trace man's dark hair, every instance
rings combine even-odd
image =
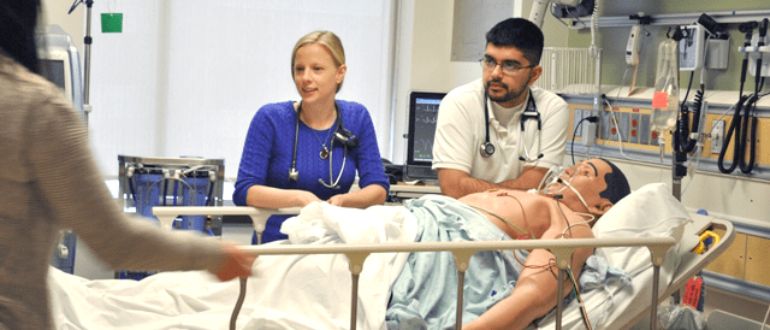
[[[530,21],[522,18],[509,18],[498,23],[489,30],[486,35],[486,43],[499,47],[514,47],[522,52],[531,65],[535,65],[539,64],[544,45],[544,37],[540,28]]]
[[[35,28],[36,28],[41,5],[40,0],[0,0],[0,51],[33,72],[39,73],[39,63],[35,38]]]
[[[626,177],[618,167],[610,161],[603,158],[598,158],[600,159],[609,165],[612,170],[611,172],[606,174],[604,178],[607,186],[605,190],[599,193],[600,197],[607,199],[614,204],[615,204],[630,193],[630,187]]]

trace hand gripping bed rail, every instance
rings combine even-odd
[[[650,323],[652,329],[656,329],[656,323],[660,266],[662,265],[666,253],[676,242],[672,237],[648,237],[643,238],[559,239],[548,239],[501,241],[397,243],[362,244],[304,245],[243,246],[241,249],[256,256],[263,255],[332,254],[344,254],[348,259],[352,280],[350,329],[356,329],[358,285],[359,276],[366,258],[369,254],[376,253],[449,251],[454,254],[458,274],[456,322],[456,329],[462,329],[462,313],[464,274],[472,255],[479,251],[526,249],[548,249],[556,258],[556,263],[559,270],[558,283],[564,283],[564,272],[568,271],[570,257],[576,248],[626,247],[645,246],[650,250],[653,267],[653,278]],[[161,221],[162,227],[170,229],[174,217],[181,215],[249,215],[253,221],[254,227],[260,235],[264,228],[267,217],[273,214],[298,214],[298,208],[274,209],[259,209],[251,207],[154,207],[153,211]],[[562,329],[562,307],[563,285],[557,285],[556,330]]]

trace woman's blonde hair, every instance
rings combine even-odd
[[[345,62],[345,56],[343,47],[341,41],[337,35],[330,31],[315,31],[307,34],[299,39],[295,45],[292,52],[291,66],[292,78],[294,74],[294,67],[296,55],[297,52],[301,47],[312,44],[319,44],[325,47],[331,54],[337,68],[346,63]],[[338,85],[336,91],[338,92],[342,86],[343,80]]]

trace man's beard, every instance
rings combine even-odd
[[[510,90],[508,85],[499,80],[491,80],[485,84],[485,91],[488,97],[493,101],[499,103],[503,103],[511,101],[521,96],[525,91],[527,87],[526,84],[517,90]],[[504,95],[500,96],[492,96],[489,91],[491,83],[495,83],[501,86],[507,91]]]

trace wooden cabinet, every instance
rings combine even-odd
[[[755,236],[747,235],[746,248],[746,257],[745,280],[751,282],[766,286],[770,286],[770,239]]]
[[[707,270],[729,276],[759,285],[770,286],[770,239],[741,233],[737,233],[733,242],[721,255],[706,267]]]
[[[731,245],[717,258],[706,267],[707,270],[722,274],[741,279],[745,277],[746,250],[747,234],[737,233]],[[724,232],[718,232],[721,236]]]

